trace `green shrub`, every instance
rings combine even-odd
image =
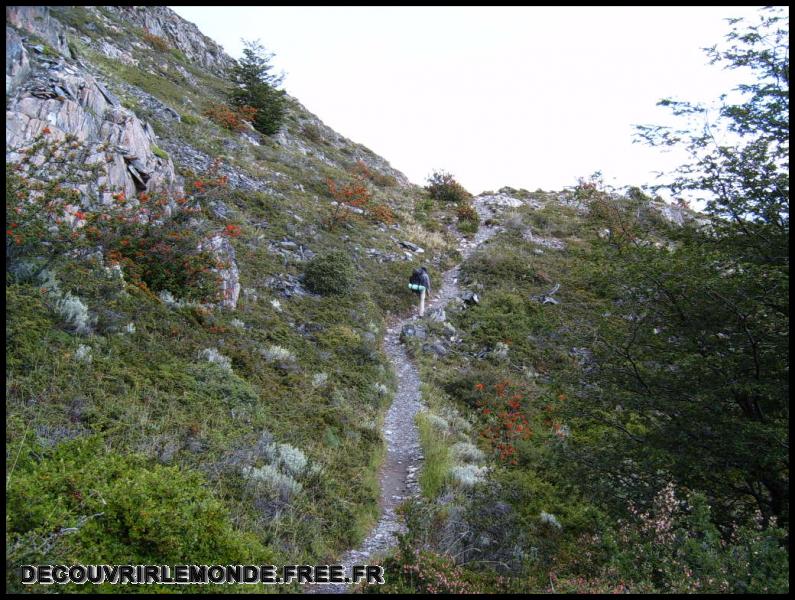
[[[466,201],[460,204],[456,212],[458,220],[458,229],[463,233],[475,233],[479,229],[480,219],[478,214],[470,202]]]
[[[342,252],[333,252],[326,255],[314,258],[306,265],[304,283],[311,291],[323,295],[333,295],[344,294],[352,289],[355,282],[355,271],[354,266],[350,258]]]
[[[316,125],[312,124],[307,124],[302,127],[301,132],[307,139],[315,143],[321,143],[323,140],[320,130]]]
[[[265,561],[273,555],[251,536],[233,529],[228,513],[198,472],[149,463],[141,456],[109,452],[98,435],[66,441],[49,450],[32,443],[23,443],[7,485],[7,543],[8,589],[19,589],[19,584],[13,569],[22,564],[39,563],[62,564],[122,564],[236,564]]]
[[[181,119],[182,123],[193,126],[201,123],[202,122],[200,118],[191,114],[182,114]]]
[[[472,196],[463,186],[456,181],[453,175],[442,171],[435,171],[427,180],[429,185],[425,186],[433,199],[451,202],[463,202],[469,200]]]
[[[425,458],[419,481],[423,496],[432,500],[442,491],[448,480],[451,463],[449,449],[447,442],[447,435],[440,432],[438,427],[434,428],[433,414],[422,412],[415,417]]]

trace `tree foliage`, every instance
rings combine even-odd
[[[232,74],[236,87],[231,93],[231,103],[238,108],[251,107],[257,110],[253,120],[253,126],[262,133],[269,135],[277,133],[285,117],[287,105],[285,91],[277,88],[283,82],[283,75],[275,75],[271,72],[274,66],[269,63],[275,54],[268,53],[259,41],[244,41],[243,58],[232,68]]]
[[[697,131],[642,126],[641,135],[653,145],[685,145],[694,159],[679,169],[669,187],[674,193],[689,191],[707,195],[707,223],[692,220],[679,229],[639,219],[638,198],[618,198],[590,189],[593,223],[610,232],[583,266],[595,289],[600,290],[605,310],[581,342],[590,344],[595,363],[583,372],[574,373],[569,383],[578,389],[570,416],[604,432],[600,439],[579,440],[579,463],[587,466],[592,484],[608,496],[647,502],[667,479],[704,492],[716,510],[713,518],[723,526],[759,514],[765,524],[788,524],[788,165],[788,25],[780,12],[768,8],[756,25],[732,19],[729,50],[707,49],[713,61],[750,69],[753,82],[738,87],[743,99],[723,105],[717,122],[707,122]],[[676,115],[705,115],[704,107],[665,99]],[[716,130],[733,132],[732,144],[717,142]]]

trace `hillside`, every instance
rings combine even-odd
[[[6,243],[6,533],[8,591],[127,592],[126,585],[22,586],[20,564],[382,564],[386,585],[364,587],[364,592],[760,592],[788,590],[787,331],[788,222],[766,236],[774,259],[732,237],[742,259],[731,260],[720,221],[633,188],[618,193],[593,179],[561,192],[504,188],[473,197],[451,179],[421,188],[372,151],[332,130],[290,95],[279,131],[267,136],[229,104],[236,62],[196,28],[165,7],[7,7]],[[421,318],[407,278],[419,266],[428,267],[434,291]],[[211,585],[222,592],[304,592],[306,586]],[[205,592],[208,586],[183,586],[178,591]],[[151,585],[145,591],[174,591],[174,586]],[[346,591],[341,585],[312,591]]]
[[[239,133],[224,129],[203,114],[209,104],[225,102],[223,70],[232,61],[193,27],[165,8],[17,8],[7,10],[7,47],[11,74],[7,81],[7,166],[24,162],[24,147],[67,141],[99,168],[82,182],[78,219],[93,225],[123,197],[135,211],[163,197],[167,214],[195,207],[186,226],[214,251],[223,299],[215,304],[189,297],[188,288],[176,289],[178,278],[146,278],[152,264],[142,264],[143,282],[89,242],[70,256],[36,258],[41,248],[25,243],[7,252],[7,447],[9,451],[9,561],[51,559],[87,562],[100,551],[107,563],[172,561],[265,562],[267,556],[295,563],[328,560],[363,537],[378,513],[377,467],[383,452],[379,424],[395,383],[380,346],[386,318],[414,303],[404,281],[420,261],[437,271],[454,260],[454,236],[414,207],[423,192],[381,158],[330,129],[291,97],[284,129],[271,139],[249,128]],[[347,293],[324,296],[310,292],[302,280],[307,263],[338,251],[354,271]],[[364,181],[380,214],[341,214],[330,229],[333,208],[327,178],[345,185],[357,176]],[[64,459],[70,464],[49,481],[36,477]],[[127,538],[118,531],[125,523],[137,524]],[[106,515],[101,527],[90,519],[99,512]],[[77,535],[61,536],[59,530],[78,527]],[[156,261],[179,258],[165,251]]]

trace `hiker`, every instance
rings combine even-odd
[[[426,293],[430,295],[431,288],[430,279],[426,267],[422,267],[414,270],[410,278],[409,288],[420,295],[420,302],[419,317],[424,315]]]

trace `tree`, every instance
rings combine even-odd
[[[655,145],[685,145],[694,159],[677,170],[669,189],[676,193],[688,190],[707,195],[708,227],[695,222],[665,230],[635,221],[627,203],[613,197],[610,209],[593,213],[599,224],[631,223],[631,234],[601,241],[585,269],[607,305],[588,333],[596,367],[570,375],[569,384],[577,390],[568,416],[603,433],[599,440],[584,440],[576,451],[589,470],[592,484],[624,499],[648,496],[668,478],[686,487],[705,491],[716,510],[713,518],[724,525],[748,518],[758,509],[765,523],[788,524],[788,226],[788,23],[780,11],[766,9],[755,26],[733,18],[729,50],[707,49],[714,62],[727,62],[729,68],[749,67],[753,82],[738,87],[743,99],[723,105],[716,122],[706,122],[701,130],[640,127],[642,138]],[[708,115],[701,105],[663,100],[678,115]],[[715,133],[720,128],[733,134],[733,143],[718,143]],[[667,237],[674,245],[655,243]]]
[[[787,241],[788,237],[789,96],[788,77],[789,68],[788,19],[784,10],[770,7],[761,12],[758,25],[745,24],[743,19],[729,19],[732,29],[726,37],[732,44],[728,49],[706,48],[712,64],[725,63],[727,69],[749,69],[756,81],[740,85],[741,101],[723,104],[715,122],[706,121],[707,110],[704,106],[670,99],[660,100],[659,105],[670,107],[675,115],[703,115],[704,128],[698,132],[655,126],[638,126],[640,138],[655,146],[684,145],[695,160],[679,168],[672,183],[665,186],[676,194],[686,191],[705,193],[708,197],[707,211],[713,218],[712,224],[722,242],[729,242],[752,260],[780,264],[788,261]],[[714,133],[723,128],[734,134],[737,140],[733,145],[719,143]]]
[[[244,41],[243,58],[232,68],[232,74],[236,87],[231,93],[231,103],[238,108],[250,106],[257,110],[252,123],[257,130],[267,135],[272,135],[278,131],[285,117],[287,104],[285,91],[277,88],[283,82],[283,75],[275,75],[270,72],[274,67],[269,63],[275,54],[268,53],[259,41]]]

